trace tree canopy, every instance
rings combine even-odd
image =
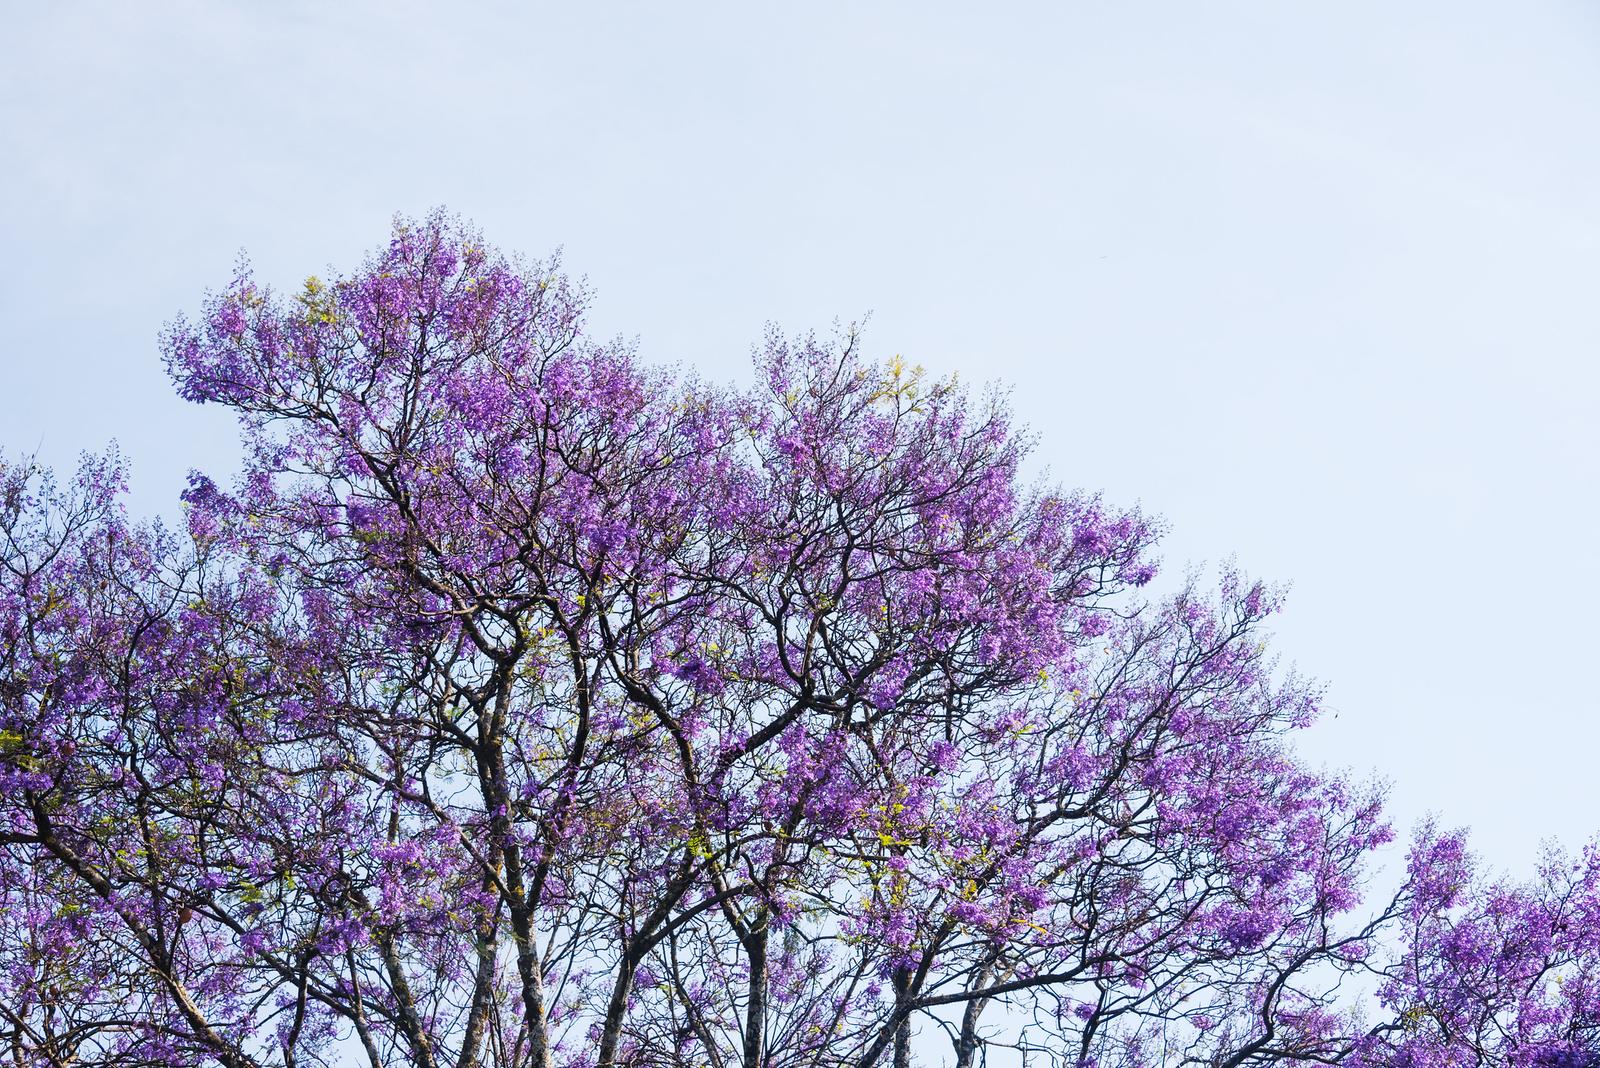
[[[1090,495],[1027,482],[1018,471],[1028,448],[1002,398],[865,356],[858,335],[763,339],[748,390],[659,369],[584,331],[585,294],[551,262],[520,262],[443,214],[405,222],[357,272],[283,296],[242,273],[162,338],[168,371],[183,397],[238,412],[247,462],[230,488],[193,474],[179,531],[125,516],[120,459],[95,456],[64,482],[22,459],[0,465],[0,1035],[19,1066],[681,1066],[780,1068],[982,1063],[1008,1050],[1063,1068],[1274,1064],[1591,1066],[1600,1062],[1600,854],[1551,855],[1536,879],[1518,884],[1479,876],[1461,832],[1420,828],[1395,893],[1372,899],[1373,852],[1393,839],[1378,788],[1310,768],[1289,741],[1318,715],[1318,688],[1275,665],[1263,633],[1281,596],[1237,572],[1150,596],[1159,524]]]

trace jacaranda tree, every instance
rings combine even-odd
[[[1550,858],[1538,880],[1513,886],[1476,877],[1461,834],[1423,828],[1393,896],[1364,900],[1372,853],[1392,838],[1375,789],[1307,768],[1287,740],[1317,715],[1316,688],[1274,667],[1261,635],[1279,597],[1236,573],[1159,599],[1145,595],[1157,531],[1150,519],[1019,477],[1025,447],[1002,401],[862,356],[856,336],[764,340],[753,390],[726,389],[641,365],[627,347],[585,335],[582,293],[551,264],[507,260],[444,215],[408,223],[357,273],[280,297],[243,274],[163,338],[168,369],[182,396],[239,413],[247,464],[231,489],[193,475],[181,532],[126,519],[117,457],[91,459],[64,485],[22,460],[0,466],[0,1031],[10,1063],[20,1066],[696,1066],[768,1068],[981,1063],[1008,1050],[1055,1065],[1593,1065],[1600,1045],[1600,854]]]

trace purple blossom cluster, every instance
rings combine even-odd
[[[969,1068],[1002,1047],[1073,1068],[1345,1062],[1354,1066],[1594,1066],[1600,1045],[1600,855],[1551,856],[1537,880],[1515,885],[1483,879],[1459,833],[1419,832],[1401,888],[1387,901],[1365,900],[1373,854],[1392,839],[1377,789],[1306,767],[1288,739],[1317,716],[1317,687],[1276,668],[1262,636],[1281,598],[1240,574],[1152,598],[1157,524],[1091,496],[1022,481],[1026,445],[1000,399],[863,355],[858,336],[764,338],[755,388],[734,390],[643,366],[629,347],[585,334],[584,295],[556,265],[508,259],[449,217],[405,221],[357,273],[282,295],[241,274],[163,338],[168,370],[182,396],[239,414],[247,465],[231,488],[193,474],[181,531],[127,520],[117,457],[88,460],[65,486],[25,462],[0,465],[0,1028],[17,1066],[689,1066],[761,1068],[908,1066],[948,1035],[946,1063]]]

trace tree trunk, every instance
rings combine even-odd
[[[607,1007],[596,1064],[596,1068],[610,1068],[614,1066],[622,1028],[636,968],[636,963],[629,948],[625,946],[616,981]]]
[[[979,1040],[976,1033],[979,1018],[986,1003],[986,999],[975,999],[968,1002],[963,1015],[960,1033],[955,1043],[955,1051],[956,1055],[955,1068],[972,1068],[976,1053],[979,1047]]]
[[[767,914],[762,910],[745,945],[749,959],[748,995],[743,1060],[743,1068],[763,1068],[765,1047],[765,1018],[767,1010],[768,979],[767,958],[769,928]]]
[[[498,713],[480,728],[480,739],[476,756],[479,764],[480,788],[491,817],[492,842],[488,867],[503,870],[504,899],[509,913],[515,950],[522,1002],[529,1040],[529,1065],[533,1068],[551,1068],[552,1061],[543,986],[543,970],[533,928],[533,909],[528,900],[522,857],[511,818],[511,797],[504,762],[503,741],[498,725],[504,717]]]
[[[909,1014],[896,1028],[894,1040],[894,1068],[910,1068],[910,1049],[911,1027]],[[896,1001],[898,1007],[909,1000],[910,975],[906,970],[896,971],[893,982],[897,995]]]
[[[475,936],[475,946],[478,958],[470,1010],[457,1063],[457,1068],[475,1068],[494,995],[493,985],[497,943],[496,933],[498,918],[494,911],[485,910],[477,925]],[[493,880],[486,877],[485,890],[493,886]]]

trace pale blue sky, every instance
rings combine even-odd
[[[645,356],[738,379],[765,320],[796,330],[873,312],[867,345],[938,372],[1007,382],[1054,475],[1166,516],[1170,567],[1235,556],[1248,571],[1295,583],[1278,647],[1329,685],[1333,718],[1303,737],[1315,759],[1371,768],[1395,781],[1393,811],[1404,826],[1428,810],[1473,826],[1488,858],[1524,872],[1547,834],[1575,845],[1600,825],[1595,644],[1600,637],[1596,391],[1600,376],[1600,4],[1547,2],[1257,3],[439,5],[367,3],[5,5],[0,42],[1,448],[33,450],[59,465],[116,437],[134,462],[135,508],[170,513],[186,467],[228,471],[236,456],[230,421],[172,397],[155,353],[159,326],[226,279],[242,247],[265,279],[284,284],[353,263],[386,234],[390,214],[444,204],[478,222],[493,242],[539,256],[558,245],[597,289],[596,326],[640,338]]]

